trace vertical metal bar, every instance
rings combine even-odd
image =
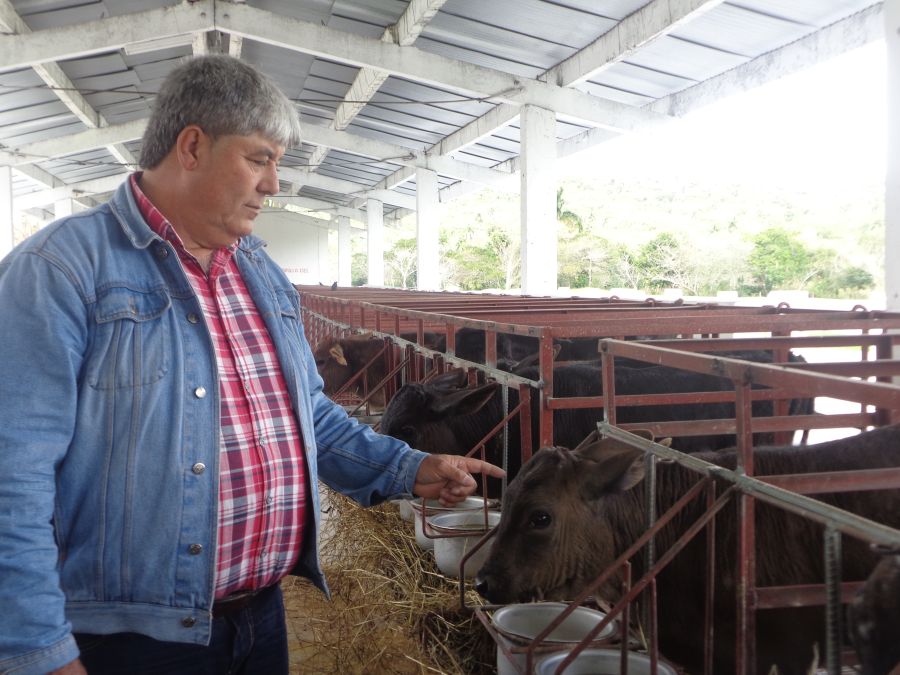
[[[707,542],[705,577],[704,637],[704,675],[713,675],[713,650],[715,631],[714,617],[715,571],[715,548],[716,542],[715,517],[709,521],[706,527]],[[706,489],[706,502],[707,510],[712,508],[716,500],[716,490],[714,482],[710,482]]]
[[[614,357],[610,355],[604,350],[601,357],[601,371],[604,414],[605,421],[612,425],[616,424],[615,394]]]
[[[628,653],[629,655],[628,646],[629,641],[628,634],[630,623],[630,615],[631,603],[627,603],[624,607],[621,614],[621,629],[622,633],[621,638],[620,667],[620,672],[624,673],[627,669]],[[626,562],[623,566],[623,597],[630,593],[632,580],[631,573],[631,562]]]
[[[649,452],[645,454],[645,493],[646,527],[649,532],[655,525],[657,520],[656,479],[657,457]],[[654,624],[649,599],[650,588],[644,593],[645,601],[643,605],[642,620],[643,624],[648,627],[651,641],[655,639],[653,628]],[[655,542],[655,537],[651,537],[644,548],[644,570],[651,570],[655,562],[656,555]]]
[[[840,675],[842,668],[841,659],[842,627],[841,614],[842,610],[841,597],[841,550],[842,544],[841,533],[832,526],[826,526],[824,534],[825,590],[826,594],[826,669],[829,675]]]
[[[549,407],[547,399],[554,395],[554,385],[552,351],[552,339],[549,329],[543,328],[541,332],[541,350],[539,358],[542,386],[539,392],[539,416],[540,422],[539,447],[553,446],[553,411]],[[545,350],[545,339],[549,345]]]
[[[651,616],[650,629],[650,645],[651,675],[656,675],[657,671],[659,652],[658,648],[657,597],[657,590],[656,577],[652,577],[648,586],[651,609],[650,618]]]
[[[753,497],[743,494],[739,498],[738,578],[736,605],[737,609],[736,632],[736,675],[749,675],[756,672],[755,661],[755,572],[755,503]],[[746,379],[742,382],[735,382],[735,393],[736,425],[738,448],[738,470],[749,476],[753,476],[750,382]]]
[[[529,461],[533,453],[532,426],[533,425],[532,416],[531,398],[532,394],[530,385],[523,384],[519,386],[519,400],[521,405],[519,414],[520,426],[520,439],[521,455],[520,459],[522,465]]]
[[[501,479],[501,495],[506,492],[509,466],[509,421],[504,423],[501,440],[502,442],[502,467],[508,474]],[[502,386],[502,407],[503,419],[506,419],[509,413],[509,388],[506,386]]]

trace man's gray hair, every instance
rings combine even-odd
[[[159,165],[174,146],[179,133],[188,125],[197,125],[208,135],[215,139],[223,135],[248,135],[257,133],[286,148],[299,144],[301,135],[298,113],[291,102],[272,80],[251,66],[237,59],[222,55],[210,55],[190,59],[172,71],[164,81],[156,98],[153,112],[143,135],[140,164],[143,169],[152,169]]]

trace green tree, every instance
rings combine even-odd
[[[352,256],[351,265],[351,284],[354,286],[365,286],[368,282],[367,254],[360,252],[354,252]]]
[[[748,258],[749,278],[742,289],[744,293],[764,295],[773,290],[793,287],[800,288],[806,284],[813,269],[814,255],[795,234],[779,227],[764,230],[752,238],[753,246]]]
[[[576,235],[584,233],[584,223],[582,218],[576,213],[568,209],[563,194],[563,187],[558,187],[556,197],[556,210],[557,220],[565,226]]]
[[[417,254],[417,246],[415,238],[398,239],[392,248],[386,252],[384,257],[385,267],[385,281],[387,285],[405,288],[414,288],[416,284]]]
[[[679,286],[677,280],[683,276],[681,272],[681,254],[680,245],[675,236],[667,232],[659,234],[640,248],[637,255],[637,264],[640,271],[640,287],[652,291]]]

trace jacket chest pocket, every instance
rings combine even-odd
[[[171,300],[164,291],[141,292],[125,288],[112,288],[104,292],[98,299],[95,312],[96,332],[93,349],[88,358],[87,382],[96,389],[129,388],[151,384],[163,378],[170,366],[173,337],[170,333],[174,328],[170,321]]]

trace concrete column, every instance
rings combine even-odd
[[[54,214],[56,219],[71,215],[76,212],[77,207],[73,199],[69,198],[61,199],[54,202]]]
[[[340,216],[338,220],[338,284],[341,286],[352,286],[352,278],[351,265],[352,261],[351,242],[351,231],[349,218],[345,216]]]
[[[330,260],[329,243],[329,228],[322,227],[318,229],[318,272],[319,282],[325,285],[329,285],[336,280],[332,273],[332,268]]]
[[[384,225],[383,204],[380,200],[368,199],[366,204],[367,222],[367,256],[368,278],[367,285],[373,287],[384,287]]]
[[[900,118],[900,0],[885,0],[883,7],[885,20],[887,56],[888,60],[887,69],[888,78],[887,89],[887,165],[885,203],[885,275],[886,309],[890,311],[900,311],[900,267],[896,263],[896,257],[900,251],[900,127],[897,122]]]
[[[555,166],[556,160],[556,121],[554,112],[533,106],[524,106],[520,113],[521,150],[520,155],[521,179],[520,201],[522,262],[521,266],[522,290],[524,294],[540,295],[554,292],[557,288],[557,243],[556,198],[557,183]]]
[[[439,237],[438,216],[439,202],[437,173],[431,169],[417,168],[416,173],[417,188],[416,197],[417,219],[417,290],[440,290],[439,249],[438,245]]]
[[[0,258],[4,257],[13,249],[14,235],[14,228],[15,222],[13,204],[12,177],[12,169],[9,167],[0,167]]]

